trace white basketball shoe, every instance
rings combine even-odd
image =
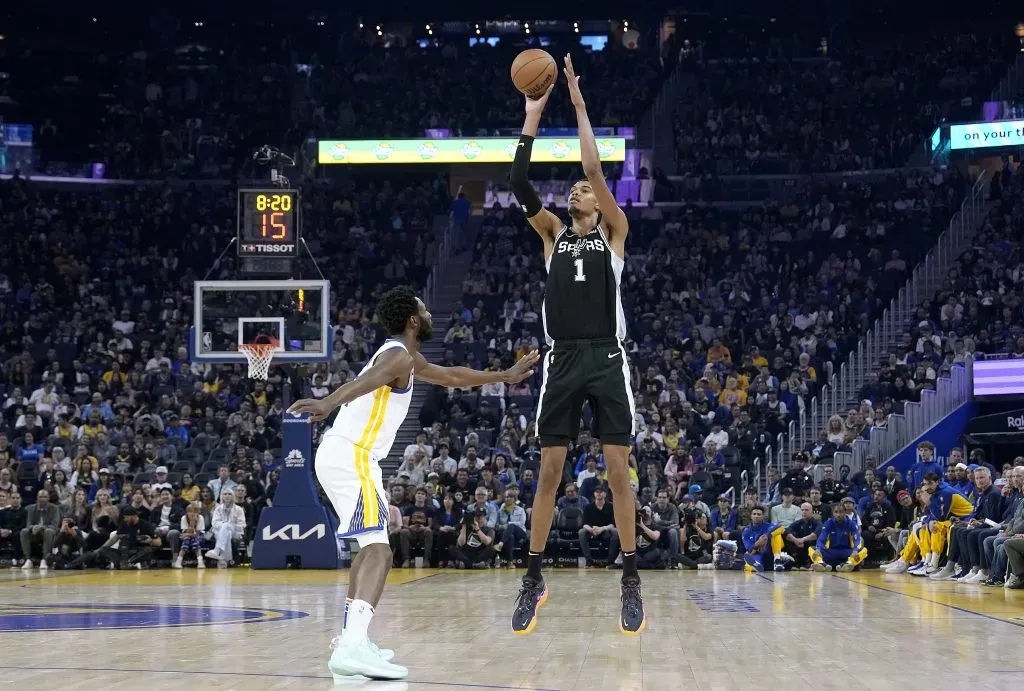
[[[358,675],[377,680],[398,680],[405,679],[408,675],[408,669],[399,665],[386,661],[378,654],[377,649],[367,638],[358,643],[350,644],[342,642],[335,648],[328,664],[329,668],[333,675],[343,677]]]
[[[389,662],[394,658],[395,654],[394,650],[379,647],[367,638],[368,645],[385,661]],[[336,636],[331,642],[331,648],[335,649],[341,644],[341,636]]]

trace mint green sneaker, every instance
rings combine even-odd
[[[394,658],[395,654],[394,650],[379,647],[368,639],[367,641],[369,645],[384,661],[389,662]],[[331,642],[331,648],[334,649],[340,644],[341,638],[340,636],[336,636]]]
[[[356,675],[361,675],[371,679],[386,680],[396,680],[405,679],[408,675],[408,669],[399,665],[386,661],[376,652],[376,648],[367,639],[355,645],[348,645],[342,642],[335,648],[328,665],[333,675],[345,677]]]

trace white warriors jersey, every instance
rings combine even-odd
[[[401,425],[407,416],[412,396],[414,369],[410,374],[408,386],[404,389],[396,389],[385,385],[352,401],[341,407],[332,427],[326,432],[325,436],[338,436],[368,451],[375,460],[383,459],[388,455]],[[407,349],[399,340],[389,339],[373,355],[362,370],[360,376],[370,368],[383,352],[396,348]]]

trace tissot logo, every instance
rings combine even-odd
[[[275,531],[271,531],[271,526],[265,526],[262,532],[262,538],[267,541],[275,540],[292,541],[301,541],[313,536],[317,539],[322,539],[326,534],[326,526],[321,523],[302,533],[299,524],[288,524]]]
[[[260,253],[289,253],[294,252],[295,246],[294,244],[283,244],[279,245],[263,244],[253,246],[251,247]]]
[[[1007,427],[1019,431],[1024,431],[1024,415],[1019,416],[1007,416],[1006,421]]]

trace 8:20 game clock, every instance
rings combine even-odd
[[[239,257],[298,257],[301,232],[300,203],[299,191],[292,189],[239,189],[238,194],[237,233]]]

